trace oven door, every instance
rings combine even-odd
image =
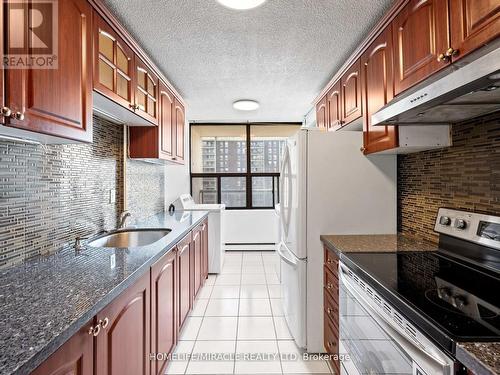
[[[360,286],[355,283],[341,265],[340,270],[340,298],[339,302],[340,318],[340,354],[347,355],[343,362],[344,371],[349,375],[370,374],[447,375],[451,374],[452,360],[434,348],[423,348],[417,343],[394,328],[374,306],[374,302],[369,300]]]

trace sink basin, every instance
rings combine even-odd
[[[158,241],[172,231],[169,229],[125,229],[108,233],[100,237],[89,242],[88,245],[92,247],[126,248],[147,246]]]

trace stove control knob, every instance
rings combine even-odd
[[[465,220],[461,219],[456,219],[455,222],[455,227],[458,229],[462,230],[466,229],[467,225],[467,222]]]
[[[438,293],[440,297],[444,299],[449,299],[451,296],[452,298],[452,291],[450,288],[446,287],[442,287],[438,289]]]
[[[465,296],[458,295],[453,297],[453,303],[452,303],[456,308],[461,309],[468,304]]]
[[[441,225],[446,226],[450,225],[451,223],[451,219],[447,216],[441,216],[439,222]]]

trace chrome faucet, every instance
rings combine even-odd
[[[130,212],[129,211],[125,211],[121,213],[119,221],[118,229],[122,229],[126,227],[127,219],[131,217],[132,216]]]

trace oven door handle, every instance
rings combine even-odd
[[[340,274],[344,286],[353,294],[362,301],[364,306],[370,309],[372,313],[371,315],[386,333],[394,339],[412,358],[417,357],[422,358],[425,362],[429,363],[429,360],[438,364],[441,368],[444,374],[448,375],[451,374],[451,368],[449,363],[444,359],[438,357],[437,353],[432,353],[420,346],[411,339],[407,337],[394,328],[392,326],[381,314],[372,307],[370,302],[365,298],[351,285],[351,281],[349,280],[345,270],[341,266],[340,269],[341,270]],[[425,369],[429,366],[423,366],[424,362],[418,365],[423,367],[422,369],[426,373],[433,374],[432,370]]]

